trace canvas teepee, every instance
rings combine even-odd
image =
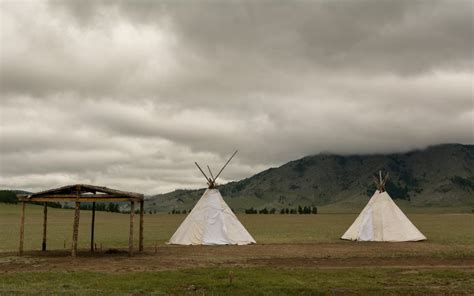
[[[379,171],[379,178],[374,178],[378,188],[358,217],[341,238],[346,240],[365,241],[386,241],[390,242],[411,241],[417,241],[426,240],[426,238],[412,223],[396,204],[385,190],[385,185],[388,179],[388,173],[384,179]]]
[[[224,166],[218,174],[214,178],[209,166],[208,168],[212,178],[207,177],[197,163],[195,163],[208,182],[208,188],[188,215],[176,231],[169,241],[169,244],[194,245],[242,245],[256,243],[252,236],[248,232],[225,202],[216,186],[215,182],[220,174],[236,153],[236,151]]]

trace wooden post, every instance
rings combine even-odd
[[[139,234],[139,251],[142,252],[143,250],[143,235],[144,213],[144,200],[141,200],[140,203],[140,217]]]
[[[24,233],[24,229],[25,211],[25,202],[22,202],[20,218],[20,235],[19,254],[22,255],[23,255],[23,251]]]
[[[132,256],[133,254],[133,230],[134,210],[134,201],[131,201],[130,218],[130,222],[129,239],[129,256]]]
[[[47,202],[44,202],[44,211],[43,228],[43,234],[42,247],[42,251],[46,251],[47,247],[46,248],[47,230]]]
[[[96,204],[97,203],[93,202],[92,207],[92,214],[91,231],[91,241],[90,248],[91,252],[94,252],[94,236],[95,218],[95,206]]]
[[[80,194],[80,187],[78,184],[77,189],[77,193],[75,205],[75,212],[73,228],[72,248],[71,256],[76,257],[77,253],[77,247],[78,241],[77,243],[78,237],[79,224],[80,212],[80,204],[79,200]]]

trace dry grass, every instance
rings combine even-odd
[[[274,215],[239,215],[239,218],[259,244],[294,243],[316,243],[325,242],[344,243],[338,239],[358,215],[352,214],[289,215]],[[429,239],[428,243],[470,248],[474,247],[474,214],[409,214],[408,216]],[[128,246],[128,238],[129,216],[124,214],[97,212],[96,217],[96,242],[104,248],[124,248]],[[185,217],[185,215],[158,214],[145,216],[145,246],[163,245],[171,236]],[[69,248],[72,235],[73,210],[49,209],[48,222],[48,249],[63,249],[66,240],[66,248]],[[18,246],[19,224],[19,205],[12,205],[0,204],[0,251],[15,251]],[[42,224],[42,206],[28,205],[26,211],[25,242],[25,250],[38,250],[41,246]],[[81,218],[79,240],[80,248],[89,248],[91,211],[81,211]],[[136,219],[135,230],[138,235],[138,219]]]
[[[0,294],[107,295],[182,295],[303,295],[326,294],[423,294],[474,294],[474,214],[408,214],[410,218],[430,240],[417,243],[362,243],[343,241],[338,238],[357,216],[352,214],[292,215],[239,215],[240,219],[257,241],[258,245],[242,246],[170,246],[164,244],[183,220],[185,215],[145,215],[145,252],[129,258],[126,253],[110,254],[103,252],[91,254],[85,250],[89,247],[90,211],[81,211],[80,242],[81,251],[78,258],[70,258],[69,252],[73,214],[72,210],[50,209],[48,247],[56,251],[40,252],[41,240],[42,207],[31,205],[27,207],[25,242],[26,256],[18,257],[16,253],[18,242],[19,205],[0,205]],[[98,212],[96,218],[96,241],[105,248],[127,248],[129,215]],[[234,275],[233,285],[229,284],[230,271]],[[64,240],[68,241],[64,250]]]

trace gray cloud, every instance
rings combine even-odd
[[[322,152],[349,153],[371,153],[401,151],[444,142],[473,143],[474,106],[473,91],[473,1],[298,1],[290,3],[263,1],[199,2],[95,1],[7,2],[1,4],[0,99],[0,186],[36,190],[76,182],[88,182],[148,193],[163,192],[177,188],[195,188],[204,184],[192,161],[212,164],[215,170],[236,147],[240,149],[239,156],[223,177],[223,182],[249,176],[263,169],[306,155]]]

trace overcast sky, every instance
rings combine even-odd
[[[0,1],[1,36],[0,145],[0,188],[23,188],[34,191],[75,183],[89,183],[148,194],[167,192],[179,188],[198,188],[206,185],[193,163],[209,164],[215,171],[236,148],[240,152],[222,176],[222,182],[248,177],[271,166],[277,166],[303,156],[323,152],[343,153],[379,153],[404,151],[434,144],[451,142],[474,144],[473,51],[473,1],[378,1],[227,1],[81,1]]]

